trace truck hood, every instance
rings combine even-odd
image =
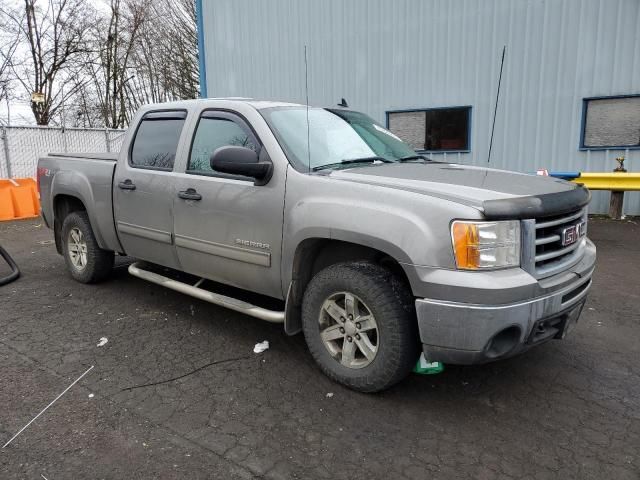
[[[369,166],[329,171],[328,176],[337,180],[361,183],[413,192],[445,199],[477,208],[490,218],[524,218],[565,213],[588,203],[590,196],[587,190],[579,185],[555,178],[525,174],[501,170],[447,163],[432,162],[428,163],[409,163],[377,164]]]

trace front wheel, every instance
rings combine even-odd
[[[418,356],[418,338],[413,302],[407,287],[385,268],[369,263],[337,263],[317,273],[309,284],[304,296],[302,313],[303,329],[307,344],[313,357],[325,374],[334,380],[356,390],[364,392],[374,392],[383,390],[402,380],[411,370]]]
[[[81,283],[95,283],[103,280],[108,277],[112,269],[114,261],[114,252],[105,250],[99,247],[92,230],[88,216],[85,211],[76,211],[69,214],[64,220],[62,227],[63,255],[68,268],[73,278]]]

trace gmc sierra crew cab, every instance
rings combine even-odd
[[[368,116],[346,108],[317,108],[294,104],[243,99],[205,99],[144,106],[136,115],[118,154],[49,154],[38,161],[38,179],[44,221],[53,229],[57,251],[62,254],[72,277],[81,282],[97,282],[109,276],[116,254],[135,257],[128,271],[139,278],[267,321],[281,323],[287,335],[303,332],[311,355],[329,378],[366,393],[385,389],[407,376],[422,353],[427,361],[457,364],[477,364],[511,356],[552,339],[561,339],[576,324],[591,284],[597,250],[586,236],[589,193],[583,186],[552,178],[436,161],[418,155],[409,145]]]

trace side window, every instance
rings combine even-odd
[[[243,146],[251,149],[259,153],[259,148],[251,135],[241,126],[229,118],[208,117],[202,116],[199,121],[194,137],[190,156],[187,171],[194,172],[212,173],[216,172],[210,166],[210,156],[217,148],[225,146]]]
[[[130,165],[134,167],[172,170],[174,162],[179,139],[185,119],[186,114],[179,112],[172,116],[167,112],[159,112],[156,114],[152,113],[145,116],[138,127],[133,143],[130,158]]]
[[[470,150],[469,140],[471,117],[471,106],[434,108],[404,111],[387,111],[388,128],[395,134],[401,137],[417,151],[438,152],[466,152]]]
[[[584,99],[583,112],[583,126],[581,148],[586,149],[629,148],[640,148],[640,95],[633,96],[627,96]]]

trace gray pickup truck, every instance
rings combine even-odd
[[[422,353],[427,361],[457,364],[476,364],[509,357],[554,338],[561,339],[577,321],[590,286],[596,255],[594,244],[586,237],[588,191],[581,186],[557,179],[434,161],[418,155],[410,146],[366,115],[344,108],[315,108],[292,104],[241,99],[208,99],[145,106],[137,113],[119,154],[49,154],[38,161],[38,178],[44,221],[53,229],[58,252],[63,255],[71,275],[80,282],[97,282],[109,276],[116,253],[141,260],[129,266],[130,274],[163,286],[267,321],[283,323],[287,335],[303,331],[309,350],[321,369],[332,379],[359,391],[382,391],[407,376]]]

